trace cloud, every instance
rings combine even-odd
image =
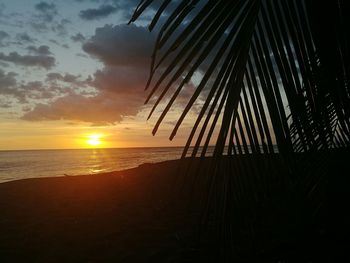
[[[0,100],[0,108],[2,108],[7,109],[12,107],[12,103],[7,101]]]
[[[4,15],[3,14],[3,9],[4,11],[6,7],[4,3],[0,3],[0,16]]]
[[[62,17],[58,12],[56,5],[54,3],[50,3],[42,1],[34,6],[37,14],[33,16],[29,24],[35,32],[41,33],[54,32],[58,37],[66,36],[68,32],[67,25],[72,23],[71,21],[65,18],[59,18]]]
[[[88,9],[80,11],[79,15],[80,17],[81,18],[85,20],[91,20],[104,18],[117,11],[117,7],[110,5],[101,5],[99,8],[95,9]]]
[[[98,125],[113,124],[122,120],[125,115],[136,115],[139,109],[135,104],[116,95],[110,94],[102,93],[93,97],[87,97],[76,94],[71,94],[58,99],[51,104],[37,104],[34,109],[25,113],[22,117],[23,120],[33,121],[56,120],[69,120],[89,122]]]
[[[40,81],[18,82],[15,78],[19,75],[13,72],[5,73],[1,68],[0,71],[0,96],[8,96],[17,99],[18,103],[25,104],[29,102],[29,99],[35,102],[45,100],[49,100],[64,96],[68,94],[72,94],[73,88],[77,87],[82,88],[86,86],[86,81],[80,81],[77,79],[81,76],[70,75],[72,74],[67,73],[63,75],[56,73],[49,73],[47,78],[46,83]],[[59,80],[63,82],[58,84],[55,80]]]
[[[52,43],[57,44],[55,45],[61,46],[61,45],[58,41],[54,39],[52,39],[48,40]]]
[[[43,98],[48,98],[49,94],[49,90],[44,89],[43,84],[39,81],[35,81],[24,84],[18,84],[15,77],[18,75],[13,72],[6,73],[0,69],[0,95],[11,96],[17,99],[21,103],[26,103],[28,98],[36,98],[34,99]]]
[[[81,94],[71,93],[58,99],[51,103],[45,104],[39,104],[30,111],[26,112],[22,118],[31,121],[56,120],[68,120],[88,122],[95,125],[108,124],[113,124],[119,122],[126,116],[134,116],[143,108],[145,98],[147,94],[143,91],[149,72],[150,53],[152,49],[154,36],[148,32],[146,28],[138,27],[134,25],[130,26],[111,26],[107,25],[97,29],[94,36],[83,45],[85,52],[97,58],[104,63],[105,67],[103,69],[96,71],[92,78],[83,83],[96,89],[95,95],[89,94],[85,96]],[[57,73],[49,73],[47,76],[47,81],[61,81],[79,83],[78,76],[69,75],[69,74],[64,75]]]
[[[32,81],[25,84],[22,84],[18,86],[17,91],[17,96],[14,96],[22,103],[26,103],[29,98],[37,100],[53,98],[55,94],[54,93],[53,91],[45,87],[41,81]]]
[[[21,43],[19,44],[23,44],[23,42],[26,42],[31,43],[35,42],[35,39],[30,36],[26,33],[20,33],[16,35],[16,39]]]
[[[144,84],[147,78],[148,70],[138,71],[135,75],[134,68],[130,67],[108,67],[101,70],[97,71],[91,79],[83,81],[83,84],[88,84],[96,89],[98,93],[84,95],[73,92],[57,99],[52,103],[36,105],[32,110],[27,112],[23,115],[22,119],[30,121],[61,120],[69,120],[87,122],[98,125],[114,124],[121,121],[126,116],[134,116],[142,109],[146,94],[143,90]],[[78,76],[75,76],[67,74],[63,75],[58,73],[48,73],[47,80],[52,82],[57,80],[65,82],[79,83]]]
[[[56,10],[56,8],[54,4],[52,3],[50,4],[46,2],[41,2],[35,5],[35,9],[36,9],[41,12],[48,12],[54,10]]]
[[[80,33],[76,33],[78,34],[71,36],[71,39],[75,42],[83,42],[87,39]]]
[[[116,66],[118,65],[123,66],[130,64],[134,66],[149,66],[151,53],[154,45],[155,35],[151,33],[144,27],[133,25],[116,25],[118,26],[107,25],[103,26],[105,27],[97,28],[93,37],[86,42],[83,46],[84,51],[97,58],[107,65]]]
[[[51,103],[45,104],[38,104],[32,110],[25,113],[22,118],[29,121],[60,120],[88,122],[97,125],[114,124],[121,121],[126,116],[134,116],[140,111],[144,109],[144,104],[147,94],[144,90],[145,85],[149,72],[150,58],[153,47],[154,35],[148,32],[147,28],[134,25],[122,25],[116,26],[106,25],[103,27],[97,28],[94,36],[84,43],[83,48],[88,54],[98,59],[104,64],[104,68],[96,71],[91,79],[83,83],[96,89],[96,93],[84,95],[83,94],[71,93],[57,99]],[[46,75],[48,81],[69,81],[79,82],[74,76],[64,75],[57,73],[50,73]],[[185,98],[179,98],[182,104],[188,99],[188,93]]]
[[[72,23],[71,22],[71,21],[67,19],[62,19],[58,22],[54,22],[51,27],[51,30],[56,33],[57,33],[58,36],[64,36],[68,34],[67,25]]]
[[[46,79],[46,80],[50,82],[55,81],[60,81],[68,83],[75,83],[77,81],[80,76],[78,76],[67,73],[65,75],[61,75],[63,74],[52,72],[54,73],[48,73]]]
[[[0,41],[4,39],[9,37],[9,34],[7,32],[0,30]]]
[[[42,1],[42,2],[39,3],[35,5],[35,9],[40,12],[40,17],[44,20],[48,22],[51,22],[56,15],[58,14],[55,4]]]
[[[55,58],[51,56],[41,55],[21,55],[16,52],[12,52],[7,55],[1,52],[0,55],[0,60],[6,61],[7,62],[11,62],[17,65],[28,66],[43,67],[41,68],[49,69],[55,66]]]
[[[5,40],[9,38],[10,36],[7,32],[0,30],[0,47],[2,47],[6,46],[6,44],[2,42]]]
[[[26,49],[31,53],[38,55],[48,55],[52,54],[49,49],[49,46],[43,45],[38,47],[32,46],[28,46]]]
[[[6,94],[6,92],[5,90],[9,89],[8,88],[16,86],[16,80],[15,76],[17,76],[17,74],[13,72],[5,73],[1,68],[0,70],[0,94]]]

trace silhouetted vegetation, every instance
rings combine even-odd
[[[345,220],[344,207],[336,210],[333,205],[345,204],[349,193],[341,187],[350,183],[344,176],[349,170],[345,160],[349,155],[350,136],[349,37],[349,9],[345,1],[287,0],[237,0],[233,1],[189,0],[176,1],[165,0],[159,5],[149,28],[159,30],[153,53],[149,79],[146,87],[150,92],[146,102],[153,98],[155,102],[149,117],[169,93],[169,99],[153,130],[154,134],[182,91],[195,75],[200,79],[170,136],[172,140],[184,119],[196,102],[203,101],[184,149],[183,158],[188,155],[204,157],[209,144],[214,140],[215,146],[211,168],[198,173],[195,184],[206,182],[203,206],[206,229],[224,242],[220,244],[228,258],[250,254],[268,260],[321,260],[325,254],[317,251],[328,248],[331,254],[338,254],[330,247],[345,247],[348,241],[345,237],[349,227]],[[131,20],[135,21],[155,0],[143,0],[137,7]]]

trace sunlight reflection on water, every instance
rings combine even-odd
[[[68,175],[93,174],[126,169],[136,167],[143,163],[151,163],[174,159],[178,159],[181,156],[182,148],[173,147],[171,148],[146,148],[112,149],[90,149],[68,150],[44,150],[22,151],[0,151],[0,182],[35,177],[50,177]]]
[[[181,158],[183,147],[165,147],[163,148],[136,148],[114,149],[88,149],[66,150],[38,150],[16,151],[0,151],[0,183],[2,182],[20,179],[36,177],[51,177],[69,175],[97,174],[98,173],[122,170],[136,167],[144,163],[152,163]],[[208,147],[208,156],[213,152],[213,147]]]

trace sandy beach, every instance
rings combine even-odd
[[[193,191],[191,197],[183,191],[178,191],[181,187],[181,179],[185,173],[178,169],[180,161],[168,161],[154,164],[144,164],[129,170],[102,174],[19,180],[0,184],[0,262],[196,262],[214,262],[220,248],[214,239],[203,238],[198,242],[198,224],[201,212]],[[259,258],[259,262],[277,262],[282,258],[289,258],[293,262],[321,262],[346,253],[349,243],[348,235],[349,231],[345,207],[347,203],[348,191],[348,178],[341,173],[342,169],[341,163],[345,165],[347,158],[333,158],[336,169],[327,174],[325,188],[334,198],[325,200],[326,214],[319,218],[318,226],[304,222],[305,214],[299,204],[288,203],[290,193],[275,196],[258,214],[261,218],[257,222],[260,226],[255,241],[259,249],[258,254],[250,253],[249,247],[241,250],[239,262],[251,262]],[[283,235],[281,231],[288,233]]]
[[[21,180],[0,184],[0,254],[1,262],[176,262],[185,253],[190,254],[195,252],[188,236],[193,234],[194,226],[195,211],[188,211],[186,203],[179,199],[171,204],[167,198],[173,185],[172,181],[176,172],[176,163],[171,161],[158,164],[144,164],[137,168],[123,171],[91,176],[82,176]]]

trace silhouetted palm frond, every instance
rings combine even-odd
[[[152,88],[146,102],[155,95],[156,101],[151,111],[150,117],[173,85],[177,87],[155,125],[154,134],[184,87],[198,71],[202,73],[200,82],[178,120],[169,138],[172,139],[186,116],[200,96],[204,101],[185,148],[183,157],[195,139],[192,156],[197,154],[199,146],[203,145],[202,155],[204,155],[216,127],[219,129],[215,145],[215,155],[223,154],[227,144],[229,155],[236,153],[265,153],[274,152],[273,144],[277,145],[280,152],[288,155],[289,153],[349,146],[349,119],[350,103],[348,79],[349,71],[348,45],[344,17],[339,5],[330,1],[322,6],[316,1],[262,1],[254,0],[218,1],[193,0],[189,1],[177,1],[177,6],[162,20],[152,59],[151,74],[146,88]],[[150,25],[151,31],[162,14],[171,1],[163,1]],[[141,1],[131,21],[135,21],[138,17],[153,1]],[[332,18],[326,21],[322,18],[326,16]],[[154,80],[156,71],[159,77]]]
[[[209,145],[215,140],[213,173],[208,177],[208,198],[214,199],[214,208],[223,222],[222,226],[232,238],[234,230],[228,221],[240,221],[254,232],[254,211],[264,209],[264,200],[271,200],[275,192],[270,189],[280,187],[294,196],[289,198],[282,189],[279,196],[284,200],[296,199],[295,210],[308,203],[308,213],[314,215],[322,204],[324,198],[320,190],[323,166],[328,165],[322,154],[315,157],[314,152],[326,153],[335,148],[350,148],[350,94],[349,79],[350,69],[348,15],[349,10],[345,0],[334,1],[298,0],[190,0],[168,1],[164,0],[158,8],[149,29],[153,30],[158,22],[159,31],[152,56],[150,75],[146,87],[150,92],[146,102],[154,97],[155,101],[149,117],[165,98],[169,98],[153,130],[154,135],[183,90],[193,78],[197,78],[198,85],[189,98],[170,136],[171,140],[196,102],[202,101],[184,150],[182,158],[192,149],[192,156],[205,156]],[[140,2],[131,20],[135,21],[155,1],[145,0]],[[242,158],[232,158],[233,163],[228,163],[224,155],[238,155]],[[294,210],[290,204],[290,214]]]

